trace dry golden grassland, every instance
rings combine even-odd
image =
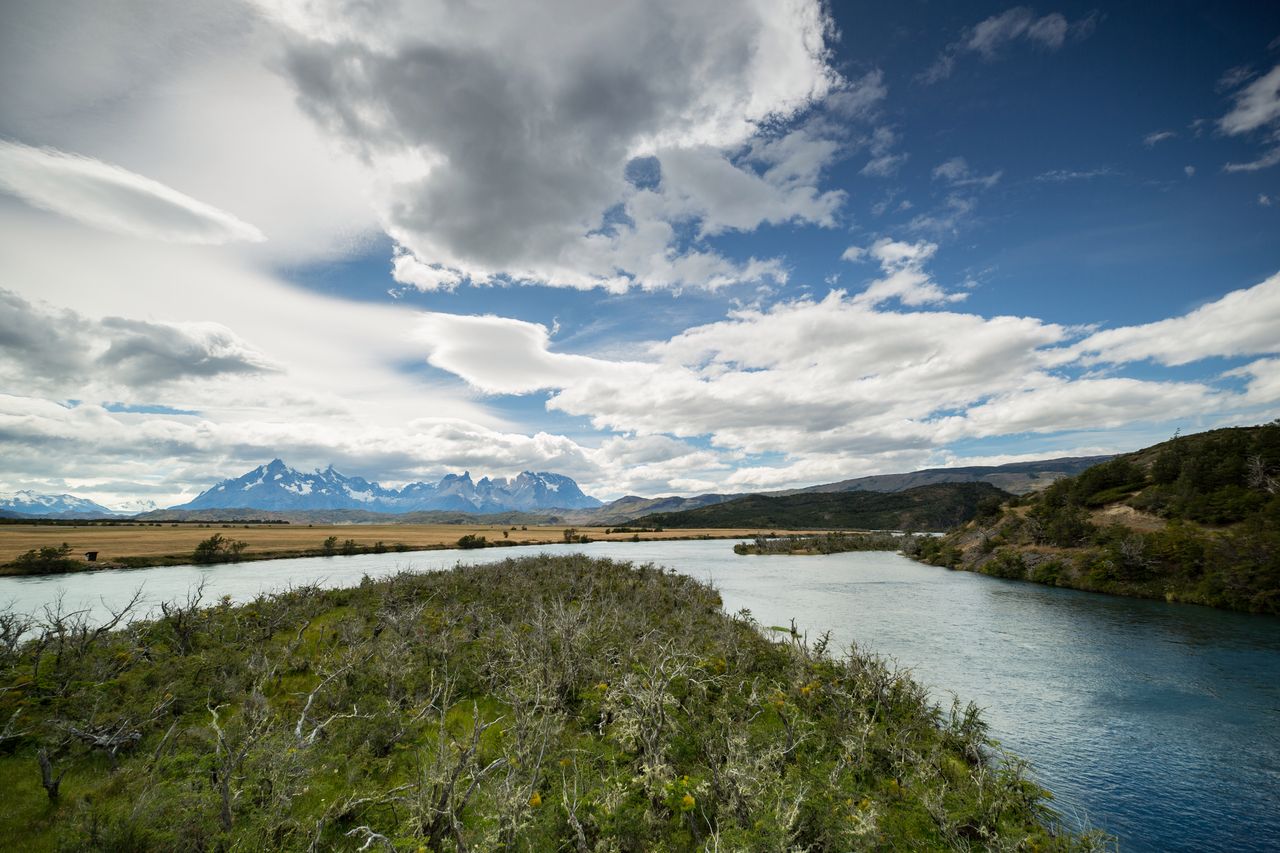
[[[29,550],[66,543],[72,546],[70,557],[83,560],[86,551],[97,550],[99,563],[131,558],[177,558],[186,562],[198,543],[216,533],[249,543],[244,557],[251,559],[277,553],[283,556],[320,549],[326,537],[335,536],[339,546],[352,539],[361,550],[381,542],[390,551],[403,544],[409,551],[453,547],[465,535],[483,536],[490,542],[506,541],[520,544],[563,543],[566,526],[528,526],[527,530],[496,525],[428,524],[329,525],[286,524],[230,525],[210,521],[207,525],[197,524],[122,524],[118,526],[0,524],[0,564],[8,563]],[[633,534],[629,532],[605,533],[606,528],[576,527],[576,532],[593,540],[662,539],[734,538],[755,536],[758,530],[688,529]],[[798,532],[777,530],[779,534]]]

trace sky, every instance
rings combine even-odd
[[[117,507],[176,503],[276,456],[303,470],[326,466],[393,486],[462,471],[501,477],[528,470],[563,472],[599,498],[787,488],[877,473],[1132,450],[1183,433],[1280,416],[1280,5],[1253,2],[1012,5],[986,2],[813,3],[808,0],[462,2],[454,0],[201,0],[68,0],[0,6],[0,489],[74,494]]]

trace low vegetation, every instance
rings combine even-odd
[[[1225,429],[1185,436],[1101,464],[1057,483],[1040,494],[1009,502],[1002,511],[975,521],[941,539],[918,542],[912,553],[927,562],[1004,577],[1091,590],[1201,604],[1260,613],[1280,613],[1280,425],[1280,420],[1261,427]]]
[[[26,551],[15,559],[11,564],[15,574],[38,574],[59,573],[77,570],[82,563],[71,557],[72,547],[65,542],[58,546],[46,546]]]
[[[1013,496],[985,483],[945,483],[918,487],[899,492],[869,492],[803,493],[774,497],[756,495],[686,511],[649,515],[637,520],[637,524],[670,528],[709,528],[726,527],[756,529],[849,529],[941,531],[965,522],[992,508],[998,508],[1002,501]]]
[[[203,600],[200,590],[164,607],[155,620],[131,622],[128,607],[100,626],[54,604],[32,622],[10,613],[0,618],[0,848],[28,850],[790,850],[1099,850],[1106,841],[1058,830],[1044,795],[1014,757],[995,758],[975,707],[937,708],[906,673],[858,650],[834,658],[825,638],[811,645],[793,627],[769,641],[747,612],[725,616],[711,587],[658,569],[576,557],[522,559],[431,574],[408,573],[342,590],[299,588],[239,605]]]
[[[917,550],[916,536],[887,533],[844,533],[832,532],[819,536],[793,536],[777,537],[757,536],[751,543],[739,543],[734,546],[734,553],[741,555],[784,555],[829,554],[858,551],[886,551]]]

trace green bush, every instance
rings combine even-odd
[[[12,564],[21,573],[59,573],[78,570],[83,566],[79,561],[69,556],[72,549],[70,545],[64,542],[59,546],[46,546],[28,551],[15,558]]]
[[[238,562],[242,554],[248,547],[248,542],[230,539],[219,534],[214,535],[198,543],[193,553],[192,562],[198,564],[208,564],[230,562]]]

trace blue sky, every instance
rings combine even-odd
[[[859,4],[533,4],[197,2],[181,17],[156,4],[82,2],[0,11],[0,68],[11,94],[0,108],[0,445],[0,488],[70,491],[110,503],[170,502],[277,455],[300,467],[327,466],[393,484],[465,469],[502,477],[528,468],[568,473],[599,497],[778,488],[923,467],[1135,449],[1172,433],[1276,418],[1280,394],[1280,15],[1272,4],[1011,4],[906,2],[872,11]]]

